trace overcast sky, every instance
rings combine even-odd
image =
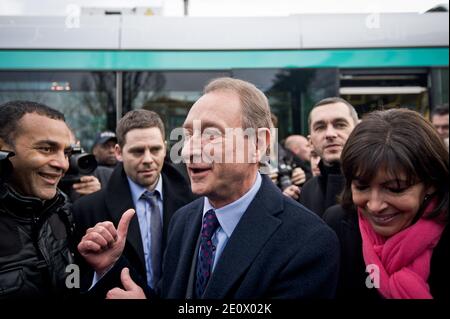
[[[313,13],[332,13],[379,12],[423,12],[438,4],[444,3],[448,4],[449,0],[189,0],[189,16],[284,16],[292,14]],[[163,16],[183,16],[183,0],[0,0],[0,15],[64,15],[68,5],[73,4],[89,7],[133,7],[138,6],[143,7],[154,6],[162,8]]]

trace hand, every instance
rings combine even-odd
[[[101,188],[101,184],[98,179],[94,176],[82,176],[79,183],[77,183],[73,184],[73,187],[76,192],[81,195],[85,195],[93,193],[100,190]]]
[[[106,295],[106,299],[147,299],[142,289],[134,282],[130,276],[128,268],[123,268],[121,274],[121,281],[124,288],[125,289],[117,288],[110,289]]]
[[[300,189],[298,186],[294,185],[289,185],[283,192],[283,194],[296,200],[299,198],[300,193]]]
[[[93,227],[88,229],[78,245],[78,251],[92,268],[101,276],[116,262],[121,255],[123,251],[130,222],[135,213],[134,209],[128,209],[122,216],[116,230],[112,222],[107,221],[98,223]]]
[[[306,176],[304,171],[299,167],[296,167],[292,172],[291,180],[293,184],[298,186],[299,185],[303,184],[306,180]]]

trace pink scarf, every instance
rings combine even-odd
[[[433,299],[427,282],[430,271],[430,264],[433,248],[437,245],[445,226],[436,220],[420,218],[416,223],[408,227],[388,238],[378,235],[373,229],[370,224],[363,216],[360,209],[358,207],[359,226],[362,237],[363,249],[363,255],[366,266],[372,264],[379,266],[380,282],[379,291],[383,297],[393,299]],[[435,198],[426,208],[423,216],[427,215],[436,207],[437,199]]]

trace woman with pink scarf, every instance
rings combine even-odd
[[[340,204],[329,208],[323,217],[336,232],[341,242],[341,259],[340,280],[338,288],[338,298],[366,299],[386,298],[391,299],[437,299],[450,300],[450,237],[448,223],[449,181],[449,152],[430,122],[416,112],[405,109],[392,109],[385,111],[377,111],[367,115],[349,136],[341,155],[342,170],[346,181]]]

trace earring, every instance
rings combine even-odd
[[[431,198],[432,194],[426,194],[424,198],[423,202],[426,202]]]

